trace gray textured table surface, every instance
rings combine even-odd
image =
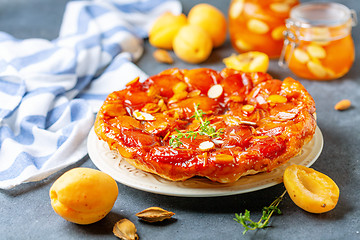
[[[233,220],[234,213],[250,209],[255,219],[260,216],[262,207],[267,205],[285,190],[282,184],[260,191],[225,197],[201,198],[169,197],[140,191],[119,184],[119,196],[112,211],[101,221],[87,226],[76,225],[64,220],[54,213],[51,207],[48,192],[52,184],[66,169],[41,182],[24,185],[10,191],[0,191],[0,239],[116,239],[112,234],[112,225],[122,217],[130,218],[136,225],[141,239],[343,239],[360,239],[360,189],[359,185],[360,177],[360,62],[358,57],[350,72],[343,78],[329,82],[318,82],[299,79],[316,100],[318,123],[324,137],[324,148],[319,158],[312,167],[328,175],[338,184],[341,193],[338,205],[333,211],[323,214],[310,214],[295,206],[287,195],[280,206],[284,215],[272,217],[270,224],[273,227],[242,235],[242,227]],[[0,31],[5,31],[19,38],[39,37],[49,39],[57,38],[66,0],[0,0]],[[176,213],[175,220],[153,225],[138,221],[133,214],[150,206],[160,206]],[[184,68],[209,67],[219,70],[223,68],[222,59],[234,52],[228,41],[226,44],[213,52],[209,60],[199,65],[189,65],[177,60],[173,66]],[[149,76],[167,68],[169,66],[156,63],[151,56],[153,48],[146,43],[144,56],[137,63]],[[289,71],[279,68],[275,61],[271,61],[269,72],[275,77],[282,79],[289,75],[294,77]],[[349,98],[354,105],[349,111],[339,112],[333,109],[334,104],[344,98]],[[353,28],[353,36],[357,49],[357,55],[360,55],[360,26]],[[360,4],[359,0],[340,1],[360,14]],[[208,1],[226,13],[230,1],[215,1]],[[81,166],[96,168],[87,157],[72,167]],[[201,1],[183,1],[183,10],[186,14],[191,7]]]

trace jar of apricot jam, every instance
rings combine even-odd
[[[290,11],[295,5],[299,4],[299,0],[232,0],[228,11],[229,21],[229,29],[232,46],[240,53],[251,51],[258,51],[266,53],[271,58],[279,58],[283,46],[284,38],[283,32],[286,30],[285,21],[289,16]]]
[[[356,13],[340,3],[305,3],[297,6],[292,9],[290,13],[290,18],[286,20],[287,31],[285,33],[286,37],[283,48],[282,55],[279,60],[279,66],[287,66],[296,75],[305,79],[320,80],[330,80],[339,78],[346,74],[352,66],[355,56],[355,52],[353,40],[351,36],[351,28],[357,24]]]

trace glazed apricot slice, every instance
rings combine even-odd
[[[285,171],[283,176],[284,184],[291,198],[295,204],[304,210],[313,213],[322,213],[327,212],[335,208],[338,201],[339,195],[339,189],[335,182],[330,178],[324,174],[317,171],[311,168],[299,165],[292,165],[287,167]]]

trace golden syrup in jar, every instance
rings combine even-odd
[[[292,72],[298,76],[306,79],[319,80],[330,80],[339,78],[346,74],[350,69],[353,63],[355,56],[355,52],[353,40],[351,36],[351,28],[357,24],[356,13],[341,4],[335,3],[306,3],[293,8],[290,14],[290,18],[286,22],[287,30],[282,55],[279,61],[280,66],[287,65]]]
[[[240,53],[251,51],[258,51],[266,53],[271,58],[275,58],[279,57],[283,46],[284,37],[283,33],[286,29],[285,25],[285,21],[289,16],[291,8],[298,4],[299,0],[232,0],[229,9],[229,27],[231,42],[234,48]]]

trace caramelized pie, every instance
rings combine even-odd
[[[299,154],[304,144],[311,140],[315,132],[316,122],[314,118],[315,102],[303,86],[297,81],[288,77],[282,81],[274,79],[267,73],[246,73],[226,68],[221,71],[204,68],[188,70],[173,68],[164,71],[141,82],[138,78],[127,84],[124,90],[112,92],[107,98],[98,113],[94,127],[98,138],[107,142],[111,150],[115,150],[132,165],[144,171],[156,174],[166,179],[177,181],[182,181],[195,176],[202,176],[221,183],[234,182],[244,175],[273,170]],[[216,137],[201,133],[200,129],[204,122],[218,133]],[[194,117],[196,109],[202,112],[202,119]],[[173,141],[181,132],[185,137],[178,137],[176,146]],[[199,133],[191,137],[187,133]]]

